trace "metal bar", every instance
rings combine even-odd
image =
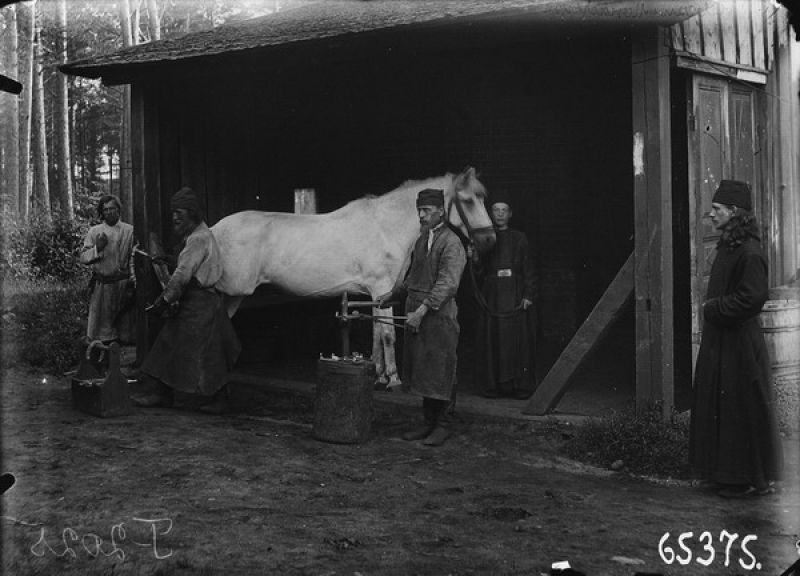
[[[377,307],[378,302],[372,301],[352,301],[348,303],[348,307],[351,308],[373,307]],[[388,302],[383,305],[387,308],[391,306],[395,306],[399,305],[399,302]]]

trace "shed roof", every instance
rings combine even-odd
[[[133,68],[265,49],[299,43],[431,23],[456,23],[482,16],[525,18],[542,21],[603,21],[660,24],[670,24],[687,18],[702,11],[716,0],[321,0],[301,7],[178,37],[125,48],[112,53],[74,61],[59,67],[65,73],[93,78],[129,71]]]

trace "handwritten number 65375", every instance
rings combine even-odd
[[[694,532],[681,533],[677,539],[679,551],[677,551],[667,544],[671,534],[667,532],[660,539],[658,549],[661,558],[667,565],[677,562],[682,565],[687,565],[693,560],[693,552],[687,542],[691,542]],[[716,557],[716,551],[714,547],[714,537],[709,531],[705,531],[697,538],[703,546],[702,551],[708,552],[706,556],[702,556],[702,552],[695,557],[696,562],[704,566],[712,565]],[[739,558],[739,564],[744,570],[760,569],[761,565],[747,546],[757,539],[757,535],[746,535],[741,540],[739,544],[742,554],[749,559]],[[719,540],[725,545],[724,566],[730,566],[731,548],[739,537],[738,533],[730,533],[726,530],[721,530]]]

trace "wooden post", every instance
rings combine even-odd
[[[131,147],[134,229],[135,237],[145,249],[149,248],[147,243],[151,232],[161,233],[161,195],[159,181],[158,119],[157,112],[158,108],[152,84],[145,86],[142,82],[132,84],[131,97]],[[151,320],[144,311],[147,297],[161,292],[149,260],[137,255],[136,262],[137,266],[136,271],[138,281],[135,318],[136,330],[137,363],[141,363],[150,347],[155,336],[155,326],[151,326]]]
[[[349,333],[350,329],[349,324],[350,320],[348,318],[349,310],[347,292],[343,292],[341,300],[340,321],[341,323],[340,332],[342,344],[342,358],[346,358],[350,356],[350,348]]]
[[[523,412],[527,414],[542,415],[552,410],[567,390],[574,375],[619,316],[624,305],[633,293],[634,255],[631,254],[603,295],[536,390]]]
[[[635,274],[634,278],[636,325],[636,404],[638,410],[661,401],[665,417],[671,413],[674,400],[673,284],[670,89],[670,66],[666,28],[658,27],[637,31],[632,37],[632,103],[635,234]]]
[[[294,190],[294,212],[297,214],[314,214],[317,212],[316,197],[316,193],[314,188],[299,188]]]
[[[776,167],[775,188],[766,192],[775,195],[781,209],[779,242],[780,246],[776,247],[780,255],[771,265],[777,273],[776,279],[778,284],[784,284],[792,278],[796,279],[800,268],[800,258],[798,254],[800,239],[797,232],[800,225],[800,209],[798,199],[798,184],[800,184],[800,128],[800,75],[796,71],[800,63],[800,43],[793,40],[793,33],[787,21],[786,11],[782,6],[776,13],[775,29],[768,32],[777,36],[774,45],[774,59],[773,74],[776,78],[778,98],[774,99],[777,107],[775,123],[770,126],[777,132],[775,139],[776,151],[774,162]]]

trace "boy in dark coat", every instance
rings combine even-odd
[[[711,271],[706,300],[703,306],[704,327],[696,368],[690,430],[690,464],[694,472],[707,481],[718,485],[718,495],[725,497],[750,497],[772,492],[771,482],[779,478],[782,466],[782,457],[774,410],[770,360],[758,317],[768,297],[767,263],[762,253],[748,185],[744,182],[722,180],[713,198],[710,216],[715,227],[722,232]]]
[[[533,391],[522,383],[531,378],[534,368],[532,360],[533,327],[530,321],[535,294],[536,279],[527,238],[524,233],[509,227],[512,211],[509,201],[501,192],[492,197],[491,214],[495,226],[496,242],[491,252],[477,262],[478,273],[481,280],[481,289],[487,309],[481,310],[477,339],[478,348],[477,361],[477,375],[485,385],[484,396],[495,399],[500,393],[510,394],[519,399],[526,399]]]

